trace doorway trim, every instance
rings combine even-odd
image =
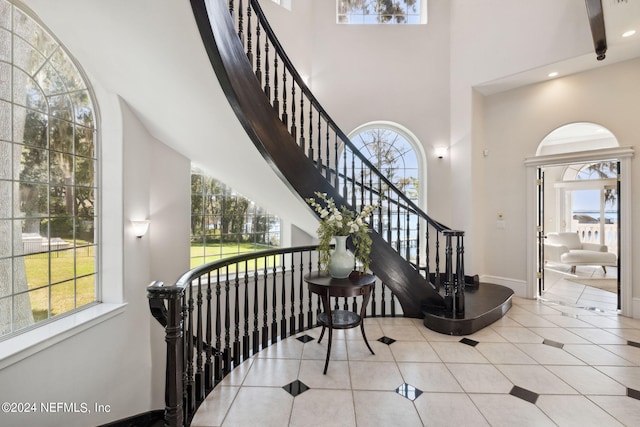
[[[629,146],[559,154],[530,157],[525,159],[526,175],[526,236],[527,276],[527,298],[535,299],[539,297],[536,280],[537,266],[536,234],[537,230],[537,205],[536,201],[537,189],[537,168],[545,166],[552,166],[564,164],[606,160],[618,160],[620,164],[619,176],[621,187],[619,208],[620,212],[620,226],[622,231],[618,237],[620,241],[619,267],[618,272],[620,281],[621,315],[633,317],[632,282],[631,270],[632,254],[631,237],[632,233],[631,210],[631,159],[634,154],[633,148]]]

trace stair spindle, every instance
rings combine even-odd
[[[277,300],[278,302],[277,293],[277,266],[275,255],[272,258],[273,262],[272,269],[272,284],[271,288],[272,290],[272,297],[271,299],[272,303],[271,312],[272,316],[271,329],[271,344],[277,342],[278,333],[277,310]]]
[[[288,337],[287,319],[287,315],[286,313],[287,309],[286,305],[287,301],[286,294],[286,266],[283,258],[281,265],[281,308],[280,331],[280,338],[283,339]]]
[[[243,301],[244,316],[243,321],[243,331],[244,329],[242,344],[242,360],[246,360],[250,356],[249,338],[250,340],[249,331],[249,291],[248,287],[249,281],[249,270],[248,261],[244,261],[244,285],[243,292],[244,296]]]

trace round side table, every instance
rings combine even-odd
[[[318,295],[322,301],[324,312],[318,316],[318,323],[323,327],[318,342],[320,343],[327,328],[329,332],[327,354],[323,374],[326,374],[330,358],[332,342],[332,329],[347,329],[359,326],[365,343],[371,354],[375,354],[368,343],[365,332],[363,320],[372,289],[376,279],[375,275],[353,271],[348,278],[338,279],[319,272],[311,272],[304,277],[310,292]],[[357,297],[358,295],[363,297],[360,313],[356,313],[346,310],[331,310],[330,297]]]

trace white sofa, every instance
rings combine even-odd
[[[585,265],[601,265],[606,274],[606,266],[617,266],[617,258],[615,254],[608,252],[608,247],[604,245],[592,243],[585,243],[581,242],[578,234],[574,232],[555,232],[547,234],[544,246],[544,254],[545,262],[552,262],[564,264],[571,266],[571,272],[575,274],[576,266]]]

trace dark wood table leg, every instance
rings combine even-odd
[[[365,333],[364,326],[364,320],[366,313],[366,308],[369,302],[371,286],[368,287],[369,291],[368,292],[364,294],[362,306],[360,314],[360,327],[362,335],[366,345],[372,354],[375,355],[374,351],[372,349],[369,344]]]
[[[330,304],[330,299],[328,295],[328,289],[326,293],[321,297],[325,313],[327,317],[328,339],[328,343],[326,359],[323,374],[326,375],[330,358],[332,344],[333,326],[333,322]],[[325,328],[323,325],[323,330],[320,339],[324,333]]]

